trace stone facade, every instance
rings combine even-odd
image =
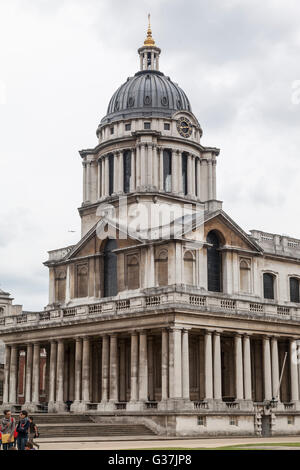
[[[141,421],[160,434],[195,436],[210,435],[300,434],[300,369],[296,355],[300,335],[299,264],[300,240],[256,231],[246,234],[222,209],[222,202],[217,200],[216,165],[219,149],[201,145],[202,130],[183,91],[158,70],[160,49],[152,43],[148,32],[148,38],[139,50],[141,71],[121,86],[110,102],[108,113],[97,128],[98,146],[80,152],[83,164],[83,203],[79,210],[82,223],[82,237],[78,244],[49,252],[49,302],[42,312],[23,312],[19,306],[13,307],[7,293],[2,307],[0,295],[1,337],[6,346],[4,377],[3,405],[16,409],[24,405],[31,411],[46,410],[53,412],[93,413],[96,420]],[[137,105],[142,95],[144,106]]]

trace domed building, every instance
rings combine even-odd
[[[3,394],[3,406],[18,410],[23,406],[34,412],[83,414],[102,424],[143,425],[157,435],[182,436],[300,434],[299,365],[297,359],[297,346],[300,335],[300,240],[256,230],[246,233],[223,211],[222,202],[217,199],[216,166],[219,149],[202,145],[202,130],[183,89],[160,71],[160,48],[155,44],[149,23],[146,41],[138,50],[140,70],[117,89],[109,101],[107,112],[96,129],[97,146],[79,151],[83,167],[83,200],[79,211],[82,229],[81,238],[76,245],[51,251],[45,264],[49,270],[49,302],[42,312],[21,312],[0,306],[0,336],[6,347]],[[20,356],[27,367],[22,369]]]

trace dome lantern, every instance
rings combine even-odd
[[[138,49],[138,51],[140,58],[140,71],[149,70],[154,70],[159,71],[159,57],[161,50],[156,46],[155,41],[152,36],[152,31],[150,21],[150,14],[148,14],[148,25],[147,36],[142,47]]]

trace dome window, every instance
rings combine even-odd
[[[128,102],[128,107],[133,107],[134,105],[134,98],[133,97],[129,97]]]
[[[148,95],[146,95],[144,99],[144,104],[147,106],[151,105],[151,97]]]
[[[150,130],[151,128],[151,123],[149,122],[144,122],[144,129],[146,130]]]
[[[114,127],[112,127],[114,126],[110,127],[110,133],[111,135],[114,134]]]
[[[131,129],[131,123],[127,123],[126,125],[125,123],[125,131],[130,131]]]
[[[170,124],[168,123],[164,123],[164,130],[170,130]]]
[[[163,98],[162,96],[161,103],[163,106],[168,106],[168,99],[165,95]]]

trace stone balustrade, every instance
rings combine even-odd
[[[263,319],[267,317],[279,318],[282,320],[287,320],[300,321],[300,308],[272,303],[228,298],[224,294],[206,293],[197,294],[194,292],[188,292],[184,287],[170,286],[167,288],[162,288],[159,294],[152,295],[145,290],[144,292],[129,298],[102,299],[97,302],[65,308],[48,309],[42,312],[26,312],[16,315],[8,315],[1,318],[1,331],[6,330],[34,326],[34,328],[43,327],[48,323],[50,324],[75,322],[83,319],[101,317],[131,313],[159,310],[161,308],[172,307],[181,308],[181,307],[194,309],[199,312],[214,312],[229,315],[247,316],[252,318]]]

